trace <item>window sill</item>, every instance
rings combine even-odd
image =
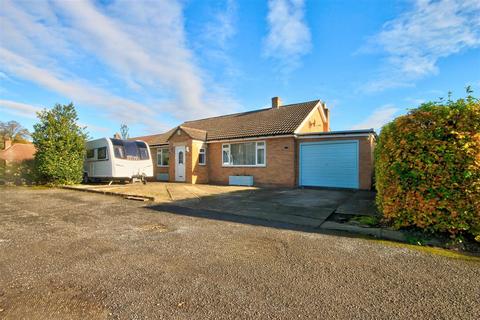
[[[170,166],[168,165],[158,165],[157,163],[157,167],[163,168],[167,168]]]
[[[267,166],[265,165],[229,165],[223,164],[222,167],[227,168],[258,168],[264,168]]]

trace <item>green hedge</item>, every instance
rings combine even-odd
[[[397,118],[382,128],[375,151],[376,169],[377,205],[386,220],[391,222],[397,228],[411,226],[434,232],[448,232],[455,237],[463,234],[480,235],[480,101],[470,96],[456,101],[426,103],[404,115]]]

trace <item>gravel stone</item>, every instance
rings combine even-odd
[[[0,187],[0,319],[313,319],[477,319],[480,312],[480,266],[478,262],[450,258],[368,240],[288,230],[173,214],[150,209],[147,204],[104,195],[66,190]]]

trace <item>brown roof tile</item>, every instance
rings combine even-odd
[[[20,161],[29,160],[33,159],[35,154],[36,150],[35,146],[31,143],[15,143],[9,148],[4,150],[0,150],[0,159],[10,161]]]
[[[165,133],[147,136],[131,138],[137,140],[142,140],[151,145],[167,144],[170,137],[179,127],[195,140],[209,141],[264,136],[291,134],[298,128],[303,121],[321,100],[312,101],[282,106],[279,108],[270,108],[197,120],[184,122],[182,125],[172,129]]]
[[[294,132],[313,109],[318,104],[319,100],[314,101],[282,106],[279,108],[272,108],[256,110],[247,112],[184,122],[181,127],[185,127],[207,131],[207,141],[250,137],[289,134],[293,134]]]
[[[168,139],[174,131],[176,129],[172,129],[162,134],[157,134],[153,135],[130,138],[130,140],[139,140],[147,142],[150,145],[155,145],[168,144]]]

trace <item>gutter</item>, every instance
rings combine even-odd
[[[367,137],[372,135],[376,138],[378,137],[373,129],[367,129],[365,130],[353,130],[339,131],[335,131],[316,133],[303,133],[297,134],[294,136],[298,139],[304,139],[325,138],[329,138],[352,137]]]
[[[373,129],[367,129],[365,130],[357,130],[335,131],[326,132],[308,133],[289,134],[277,135],[256,136],[252,137],[238,138],[228,139],[230,138],[205,141],[201,142],[209,144],[212,143],[226,143],[231,142],[250,141],[262,139],[287,138],[305,139],[324,138],[354,137],[367,137],[373,134],[376,139],[377,135]],[[168,142],[163,144],[149,144],[150,147],[158,147],[169,146]]]

